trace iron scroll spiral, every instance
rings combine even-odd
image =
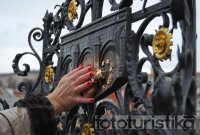
[[[20,70],[19,66],[19,62],[20,60],[23,56],[28,54],[34,56],[38,61],[40,66],[39,75],[38,73],[38,78],[34,84],[32,88],[32,86],[29,82],[25,83],[26,82],[22,82],[18,85],[18,89],[21,91],[26,91],[26,94],[30,94],[31,93],[35,90],[39,83],[41,78],[42,73],[41,68],[42,61],[39,55],[34,48],[31,41],[32,36],[34,40],[38,42],[42,40],[43,38],[43,30],[39,28],[35,28],[31,30],[29,34],[28,39],[29,46],[33,52],[34,53],[29,52],[21,53],[22,54],[17,54],[14,59],[13,62],[12,68],[13,68],[15,74],[22,76],[27,76],[27,75],[30,70],[30,66],[27,64],[22,64],[26,67],[25,68],[22,72],[22,70]]]

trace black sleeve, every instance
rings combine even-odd
[[[53,108],[51,104],[48,99],[44,96],[38,95],[32,95],[32,94],[28,96],[27,97],[16,102],[14,106],[19,107],[26,107],[28,111],[29,116],[31,121],[31,131],[32,135],[55,135],[57,127],[56,129],[57,123],[56,125],[56,120]]]

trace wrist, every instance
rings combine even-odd
[[[63,105],[60,105],[57,101],[56,103],[56,99],[51,96],[51,94],[47,96],[48,99],[52,105],[53,106],[54,112],[56,116],[61,114],[62,112],[63,110],[64,112],[64,107],[61,106]]]

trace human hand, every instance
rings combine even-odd
[[[50,94],[47,97],[53,106],[56,115],[59,114],[66,109],[70,108],[76,105],[84,103],[93,103],[95,102],[94,98],[89,97],[85,97],[81,96],[81,92],[82,93],[90,87],[91,87],[92,83],[91,78],[94,76],[93,69],[91,66],[84,68],[83,67],[81,64],[79,67],[71,71],[67,74],[63,76],[59,82],[59,83],[55,90]]]

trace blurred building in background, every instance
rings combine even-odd
[[[38,75],[38,71],[32,71],[32,73],[31,71],[27,77],[22,77],[12,74],[14,73],[0,74],[0,98],[7,101],[10,106],[11,106],[18,100],[24,97],[25,95],[25,93],[21,92],[20,93],[17,89],[17,85],[21,82],[26,82],[28,81],[32,83],[33,84],[36,80]],[[1,107],[0,108],[1,111]],[[0,105],[1,106],[1,103]]]

